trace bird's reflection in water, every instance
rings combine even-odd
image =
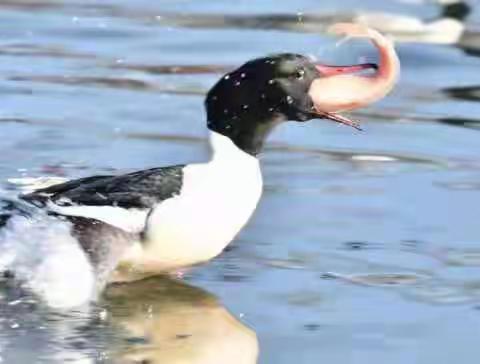
[[[239,364],[252,364],[257,362],[258,350],[258,342],[255,333],[235,318],[219,301],[216,297],[199,288],[177,281],[165,278],[153,278],[130,284],[112,285],[105,293],[106,304],[113,327],[122,331],[126,343],[112,354],[116,363],[163,363],[216,364],[220,363]]]

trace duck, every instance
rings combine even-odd
[[[360,9],[352,11],[343,11],[339,10],[332,12],[318,11],[314,10],[308,13],[288,14],[288,13],[249,15],[227,14],[215,15],[209,14],[201,16],[176,15],[167,13],[162,15],[161,22],[178,26],[197,28],[207,27],[273,29],[281,29],[306,33],[322,33],[327,32],[331,24],[338,22],[350,22],[366,25],[392,37],[398,42],[409,43],[455,45],[463,49],[463,44],[470,45],[472,38],[478,40],[478,30],[467,28],[466,20],[472,12],[472,7],[467,0],[418,0],[409,5],[417,6],[427,4],[438,8],[438,14],[427,20],[418,15],[419,11],[412,8],[409,14],[400,12]]]
[[[393,37],[397,42],[427,44],[450,45],[461,45],[467,29],[465,22],[472,10],[471,6],[465,0],[431,0],[429,2],[438,7],[440,11],[438,15],[431,19],[424,19],[411,15],[382,12],[366,12],[358,14],[352,18],[354,22],[365,24]]]
[[[72,238],[67,245],[76,243],[90,272],[95,292],[100,292],[107,283],[131,281],[154,275],[172,272],[207,262],[220,254],[247,223],[261,198],[263,184],[259,158],[268,136],[276,126],[288,121],[302,124],[314,120],[329,120],[359,129],[359,124],[339,113],[366,106],[384,97],[392,90],[399,76],[400,63],[392,42],[374,29],[358,24],[338,23],[329,30],[335,35],[369,39],[378,50],[378,63],[364,63],[345,66],[324,65],[309,57],[292,53],[276,54],[250,60],[238,68],[223,75],[207,94],[205,100],[206,120],[213,157],[207,162],[159,167],[118,175],[95,175],[48,186],[21,195],[17,202],[7,203],[0,218],[0,225],[7,231],[13,216],[21,216],[28,221],[16,229],[18,234],[24,234],[32,216],[41,211],[49,222],[65,224]],[[65,279],[64,284],[55,286],[58,291],[73,284]],[[63,275],[51,273],[48,280],[56,280]],[[69,304],[76,304],[84,299],[82,295]],[[15,264],[8,275],[15,276]],[[83,274],[76,271],[71,274],[77,278]],[[61,301],[56,297],[49,301],[57,303]],[[42,295],[49,294],[46,289],[42,288]],[[34,274],[38,283],[39,275]]]

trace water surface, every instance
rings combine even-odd
[[[480,116],[479,7],[473,6],[463,20],[460,38],[433,43],[420,31],[411,36],[408,28],[394,31],[403,68],[401,82],[393,94],[383,101],[354,115],[366,130],[362,132],[316,120],[304,125],[286,124],[275,131],[261,159],[266,187],[264,197],[253,219],[221,257],[188,273],[183,283],[157,278],[128,287],[112,287],[92,312],[61,313],[48,311],[34,300],[16,296],[15,287],[3,287],[0,321],[0,356],[4,363],[112,362],[119,363],[255,363],[278,363],[471,363],[479,356],[480,247],[478,221],[480,201]],[[445,9],[428,1],[389,1],[334,1],[222,1],[163,0],[159,1],[21,1],[0,1],[0,98],[0,178],[5,189],[15,189],[6,182],[8,178],[43,176],[76,177],[205,160],[208,156],[203,105],[204,94],[222,73],[256,56],[285,51],[308,54],[328,62],[376,61],[372,47],[362,41],[336,47],[336,40],[322,34],[329,23],[375,12],[416,17],[425,22],[438,20]],[[403,42],[406,34],[418,42]]]

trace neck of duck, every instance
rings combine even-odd
[[[243,165],[250,165],[254,164],[258,165],[258,159],[253,155],[244,151],[240,148],[228,137],[215,131],[209,130],[209,140],[212,152],[211,162],[208,164],[215,165],[223,165],[222,169],[229,168],[242,168]]]
[[[262,150],[266,139],[276,125],[284,120],[279,116],[274,116],[271,114],[267,116],[257,116],[255,119],[247,117],[241,119],[237,117],[230,120],[214,121],[208,121],[208,127],[212,135],[221,135],[230,142],[235,149],[239,149],[251,156],[256,157]],[[220,138],[211,138],[212,146],[214,150],[214,155],[217,155],[219,148],[224,149],[224,146],[227,142],[222,143],[222,147],[218,147],[216,140]]]

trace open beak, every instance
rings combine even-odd
[[[325,77],[335,76],[343,74],[350,74],[360,72],[365,70],[372,69],[377,70],[378,68],[377,64],[373,63],[367,63],[363,64],[354,65],[346,66],[337,66],[318,64],[315,66],[320,73]]]
[[[394,48],[392,42],[378,32],[363,25],[346,23],[338,23],[329,28],[332,33],[353,37],[367,38],[372,41],[379,52],[379,64],[369,63],[347,66],[315,65],[321,77],[314,80],[310,88],[309,93],[314,105],[314,113],[321,117],[356,128],[361,131],[358,123],[338,114],[343,111],[349,111],[363,107],[381,99],[389,93],[398,79],[400,68],[400,64]],[[374,70],[368,74],[358,74],[366,70]]]

